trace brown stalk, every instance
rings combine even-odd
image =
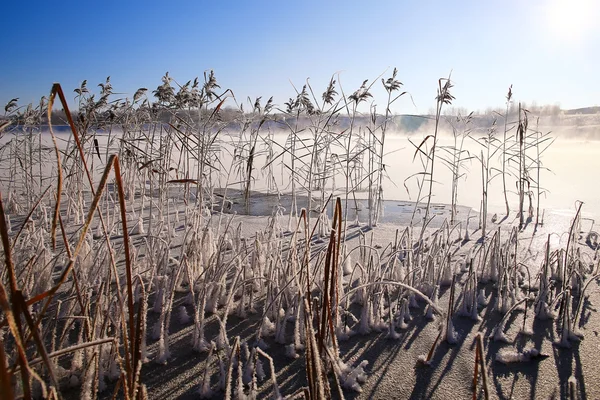
[[[56,90],[57,86],[60,90],[60,85],[54,84],[52,88],[48,103],[47,111],[48,117],[49,129],[52,139],[55,151],[57,164],[57,176],[58,174],[57,185],[56,200],[53,212],[53,216],[51,228],[51,239],[52,249],[56,251],[56,231],[61,200],[63,179],[60,153],[54,132],[52,126],[52,110],[57,91]],[[61,99],[62,104],[63,102],[63,107],[66,107],[66,102]],[[68,117],[71,118],[67,108],[65,108]],[[74,129],[73,125],[72,129]]]
[[[305,209],[301,210],[300,220],[304,222],[305,242],[305,247],[306,247],[304,260],[303,264],[306,268],[306,293],[307,299],[310,299],[311,292],[310,287],[311,289],[310,278],[310,238],[308,235],[308,225],[306,213]],[[308,300],[308,307],[307,309],[310,313],[312,310],[312,303]]]
[[[14,338],[18,353],[18,362],[21,367],[22,380],[24,397],[31,398],[31,390],[30,383],[29,368],[25,352],[25,346],[23,340],[23,332],[21,324],[20,316],[15,297],[18,290],[7,227],[5,214],[3,206],[1,192],[0,195],[0,234],[4,251],[5,262],[10,281],[10,301],[4,286],[0,281],[0,303]]]
[[[115,170],[115,176],[117,183],[119,197],[120,215],[121,213],[123,235],[126,267],[127,300],[129,323],[129,339],[134,341],[136,337],[135,330],[134,308],[133,299],[133,284],[132,271],[131,256],[126,212],[125,197],[119,160],[117,156],[115,156],[114,166]],[[132,348],[131,361],[130,359],[132,369],[128,371],[130,383],[129,388],[132,397],[136,389],[136,384],[133,379],[136,375],[137,362],[138,358],[135,344]],[[142,318],[138,314],[138,319]]]
[[[425,362],[428,363],[430,362],[433,356],[434,351],[440,339],[443,332],[443,328],[441,328],[440,327],[439,332],[429,351],[426,359]]]
[[[36,324],[37,327],[48,306],[53,295],[64,282],[74,263],[74,260],[78,253],[92,218],[100,199],[99,195],[103,190],[115,156],[111,156],[107,162],[104,173],[98,186],[99,193],[97,194],[93,186],[91,176],[85,159],[85,155],[73,120],[65,96],[59,83],[55,83],[52,88],[48,108],[48,116],[51,117],[51,111],[55,96],[58,94],[74,137],[90,185],[90,189],[94,197],[90,211],[87,216],[83,231],[79,241],[73,253],[73,256],[62,274],[58,284],[50,290],[39,295],[27,301],[28,306],[42,300],[46,297],[50,297],[44,307]],[[62,179],[62,169],[60,163],[60,158],[58,148],[54,136],[52,136],[57,154],[59,185],[59,189],[57,193],[57,203],[55,209],[55,221],[53,218],[53,245],[55,242],[55,235],[56,221],[58,217],[57,211],[59,207],[61,193]],[[107,243],[112,267],[116,270],[116,266],[112,249],[110,246],[110,242],[107,237]],[[98,212],[99,218],[102,225],[105,236],[108,236],[102,213]],[[120,301],[120,292],[116,291]],[[115,278],[118,284],[118,274]]]
[[[142,350],[141,346],[143,338],[145,334],[145,320],[144,316],[146,312],[147,302],[144,284],[140,276],[138,275],[140,287],[140,298],[141,298],[137,313],[138,317],[135,331],[135,335],[133,338],[134,342],[133,343],[132,358],[136,363],[137,374],[141,373],[141,366],[139,366],[142,355]],[[136,383],[139,378],[137,376]]]
[[[309,388],[304,388],[303,391],[304,397],[306,400],[310,400],[311,399],[310,395],[310,391]]]
[[[128,394],[126,380],[125,374],[122,372],[113,392],[112,400],[116,400],[118,397],[119,390],[122,386],[123,387],[123,391],[125,394],[125,398],[128,398]]]
[[[478,379],[479,367],[481,368],[481,372],[482,382],[484,393],[484,398],[487,400],[489,399],[489,395],[487,381],[487,375],[485,365],[485,361],[483,351],[483,345],[482,334],[478,333],[475,339],[476,345],[474,370],[473,379],[473,400],[476,400],[477,396],[477,385]]]
[[[475,400],[477,399],[477,391],[478,371],[480,354],[479,347],[479,343],[477,340],[476,345],[474,369],[472,387],[473,388],[472,399]]]
[[[123,392],[125,400],[130,400],[131,398],[129,395],[129,387],[127,384],[127,376],[126,372],[130,369],[124,370],[126,371],[121,372],[121,380],[123,387]],[[122,363],[121,365],[121,369],[123,367]]]
[[[453,315],[454,303],[455,291],[456,275],[453,275],[453,277],[449,298],[448,312],[447,315],[446,327],[448,327],[451,319]]]
[[[334,313],[337,312],[337,297],[338,293],[337,282],[337,268],[339,257],[341,238],[341,203],[340,198],[336,199],[336,208],[334,214],[334,228],[331,232],[328,247],[325,258],[324,282],[322,308],[320,318],[319,341],[319,347],[320,353],[324,353],[325,340],[327,336],[327,329],[329,329],[333,345],[337,350],[337,343],[335,335],[334,318]],[[318,222],[313,229],[314,233]],[[338,234],[336,238],[336,226]],[[334,311],[332,311],[332,299]],[[323,208],[322,212],[326,211]]]
[[[6,217],[3,206],[1,192],[0,195],[0,231],[2,242],[4,248],[5,254],[5,261],[8,273],[11,293],[11,296],[15,296],[14,295],[18,289],[17,281],[14,264],[12,259],[12,255],[9,236],[8,235],[8,229],[6,223]]]
[[[94,198],[93,204],[97,204],[93,209],[94,211],[97,207],[100,198],[95,191],[92,179],[86,160],[85,154],[76,128],[73,120],[63,91],[59,83],[55,83],[52,88],[51,93],[51,97],[58,95],[63,107],[77,147],[90,187],[90,190]],[[108,247],[108,253],[113,271],[117,287],[120,287],[119,277],[116,265],[114,254],[102,212],[98,209],[98,215],[102,228],[106,243]],[[127,365],[130,362],[128,348],[128,341],[126,335],[125,322],[123,317],[122,322],[124,328],[123,337]],[[111,156],[107,162],[104,174],[105,176],[109,172],[115,156]],[[118,289],[116,293],[121,309],[123,308],[123,300],[120,292]],[[106,182],[104,175],[103,176],[98,190],[102,190]],[[47,302],[36,325],[40,322],[49,303]],[[82,243],[81,238],[74,252],[74,257],[76,257],[79,247]],[[93,212],[88,214],[89,222],[86,219],[86,225],[91,221],[91,216],[93,216]],[[59,167],[59,178],[61,175],[61,171]],[[28,303],[30,306],[31,299]],[[72,262],[70,264],[72,269]]]
[[[88,168],[83,148],[76,128],[70,112],[68,106],[68,102],[67,102],[62,89],[59,83],[54,83],[51,92],[50,98],[53,99],[57,93],[58,95],[66,115],[68,122],[73,134],[74,139],[78,148],[80,155],[90,186],[93,195],[95,195],[92,182],[91,175]],[[48,112],[51,112],[51,103],[49,100]],[[60,171],[59,174],[60,177]]]
[[[311,399],[324,399],[325,388],[322,386],[326,383],[322,381],[322,370],[320,362],[320,353],[316,341],[313,327],[307,299],[305,299],[305,325],[306,356],[309,367],[307,370],[307,377],[309,382],[309,386],[311,394]]]
[[[21,291],[20,290],[16,292],[14,301],[16,301],[18,307],[24,315],[32,336],[42,359],[50,377],[52,383],[58,390],[59,384],[54,372],[53,367],[39,332],[35,325],[34,321],[27,307]],[[60,397],[60,393],[56,394]]]
[[[481,368],[482,380],[484,392],[484,396],[485,400],[489,400],[489,394],[487,380],[487,373],[485,363],[484,353],[484,349],[482,335],[480,332],[477,337],[478,344],[479,346],[480,356]]]
[[[308,388],[308,394],[307,399],[312,399],[312,395],[315,391],[315,384],[313,380],[313,375],[314,375],[313,371],[312,360],[312,351],[309,340],[306,341],[305,360],[305,369],[307,378]],[[304,319],[305,329],[310,322],[310,316],[305,312]]]
[[[3,340],[0,340],[0,392],[4,394],[8,399],[14,398],[13,390],[11,381],[12,375],[7,368],[7,363],[6,354],[4,348],[4,344]]]
[[[333,228],[337,229],[336,246],[334,253],[332,283],[330,297],[334,306],[333,308],[332,317],[333,321],[337,321],[339,293],[338,280],[342,232],[342,215],[341,200],[338,196],[336,200],[335,210],[333,218]],[[336,341],[334,338],[334,346],[338,347]]]
[[[226,383],[225,398],[227,399],[231,398],[231,384],[233,372],[233,365],[234,355],[237,355],[238,362],[241,362],[240,351],[240,337],[236,336],[229,355],[226,378]],[[276,385],[276,382],[274,380],[273,385]]]
[[[327,334],[326,328],[330,319],[330,309],[329,305],[330,301],[329,293],[332,258],[335,244],[335,231],[332,230],[327,251],[325,260],[324,283],[321,317],[321,322],[319,332],[319,352],[323,354],[324,350],[325,341]]]

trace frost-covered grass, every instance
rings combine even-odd
[[[391,116],[372,113],[368,127],[357,125],[358,105],[371,97],[367,81],[351,95],[338,97],[334,78],[319,101],[308,84],[282,111],[289,136],[283,147],[274,141],[269,127],[275,107],[272,101],[254,100],[251,112],[235,111],[236,135],[231,134],[231,121],[224,121],[224,100],[231,92],[220,89],[212,72],[201,82],[174,85],[167,73],[151,104],[142,88],[129,100],[115,100],[109,80],[103,83],[98,101],[83,84],[77,89],[78,119],[72,120],[61,87],[55,84],[49,103],[13,116],[26,126],[25,135],[16,135],[1,149],[10,184],[3,187],[0,208],[4,267],[0,289],[2,340],[0,356],[0,390],[9,396],[56,397],[63,391],[84,398],[109,397],[115,392],[126,398],[146,397],[151,374],[160,374],[182,345],[204,369],[188,383],[200,397],[242,398],[304,396],[311,399],[358,395],[368,383],[370,360],[345,355],[345,340],[371,341],[379,331],[392,343],[403,343],[412,324],[434,324],[439,333],[420,361],[433,369],[444,352],[464,344],[463,319],[484,325],[495,321],[492,335],[477,339],[477,362],[486,376],[484,343],[512,341],[507,334],[517,315],[524,314],[519,336],[530,337],[532,319],[554,319],[558,348],[570,347],[582,338],[582,307],[599,271],[597,255],[578,237],[583,230],[580,206],[568,232],[557,243],[547,236],[544,256],[536,260],[521,248],[526,226],[512,228],[509,221],[486,230],[486,215],[478,228],[469,227],[469,216],[457,216],[453,191],[450,219],[434,224],[430,215],[437,135],[415,147],[425,166],[418,185],[429,189],[417,198],[426,205],[423,219],[397,228],[395,236],[374,240],[382,208],[385,167],[385,137]],[[291,169],[292,209],[276,206],[260,228],[249,232],[243,219],[229,212],[238,191],[248,206],[257,169],[275,183],[275,166]],[[54,145],[46,149],[36,128],[60,101],[72,130],[65,142],[51,130]],[[522,143],[507,158],[520,157],[519,180],[539,163],[539,152],[529,157],[524,152],[539,145],[540,134],[528,136],[522,126]],[[355,193],[365,185],[369,187],[369,219],[366,225],[347,220]],[[459,168],[466,160],[458,141],[444,158],[454,175],[452,191],[458,190]],[[521,352],[502,351],[495,359],[504,362],[529,360],[540,353],[535,348]],[[293,385],[281,383],[280,358],[286,357],[299,378]],[[395,71],[383,84],[388,94],[387,107],[401,96]],[[441,119],[441,106],[452,101],[449,81],[442,80],[439,87],[437,120]],[[487,202],[491,138],[487,136],[488,155],[480,160],[485,176],[481,201]],[[495,151],[512,151],[516,142],[495,144]],[[231,139],[232,156],[224,159],[222,142]],[[348,127],[337,126],[342,112],[352,121]],[[266,159],[265,165],[256,165],[259,153]],[[479,230],[481,241],[469,240]],[[521,198],[532,194],[520,187]]]

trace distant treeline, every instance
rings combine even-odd
[[[535,116],[542,116],[550,124],[560,125],[560,117],[565,116],[585,116],[600,114],[600,107],[589,107],[567,110],[562,110],[557,106],[534,106],[526,108]],[[154,109],[150,107],[146,110],[152,114],[151,118],[153,122],[168,124],[173,121],[173,116],[177,115],[188,121],[201,121],[214,112],[214,108],[202,109],[175,110],[171,109]],[[47,127],[48,123],[47,110],[29,109],[20,113],[16,113],[9,117],[0,117],[0,121],[10,121],[9,128]],[[388,122],[392,131],[408,133],[416,132],[423,128],[434,118],[431,114],[417,115],[402,114],[391,116]],[[267,121],[263,122],[263,127],[275,130],[295,125],[302,126],[310,126],[311,120],[308,115],[292,116],[282,113],[272,113]],[[253,113],[245,113],[233,107],[226,106],[218,109],[218,119],[230,129],[240,129]],[[489,109],[482,113],[471,113],[471,128],[489,128],[494,122],[499,123],[503,121],[502,113],[498,110]],[[118,114],[113,113],[109,110],[98,114],[92,126],[101,130],[104,125],[116,125],[127,122],[120,119]],[[66,113],[62,108],[52,112],[52,125],[56,126],[57,132],[67,129],[68,123]],[[386,117],[378,114],[373,122],[372,116],[366,115],[355,117],[354,123],[358,126],[367,126],[371,123],[380,124]],[[464,108],[449,108],[443,119],[451,127],[453,119],[460,115],[464,117],[470,114]],[[338,131],[341,132],[350,127],[351,118],[338,115],[337,124]],[[70,112],[76,122],[82,122],[80,113],[76,110]],[[516,107],[511,107],[509,118],[517,111]]]
[[[426,115],[396,115],[388,122],[394,130],[408,133],[417,131],[425,125],[433,117]],[[281,129],[287,129],[287,125],[310,126],[312,120],[307,116],[291,117],[284,114],[272,114],[268,120],[263,123],[263,127],[274,130]],[[219,119],[230,129],[241,129],[244,122],[240,116],[240,112],[231,108],[223,108],[219,113]],[[56,132],[69,131],[67,116],[64,110],[52,111],[52,124],[55,128]],[[48,116],[43,116],[35,123],[25,123],[24,119],[13,118],[10,125],[13,129],[35,127],[43,128],[48,126]],[[152,122],[170,124],[174,114],[173,110],[158,112]],[[201,120],[197,110],[181,110],[174,113],[187,120]],[[338,117],[337,131],[342,132],[350,127],[351,119],[347,117]],[[354,118],[356,126],[368,126],[372,121],[370,116]],[[384,119],[384,115],[377,115],[375,124],[381,123]],[[75,110],[71,115],[76,122],[79,118],[79,113]],[[212,112],[212,110],[202,110],[202,114]],[[118,125],[118,121],[113,121],[113,125]],[[102,129],[102,123],[96,127]]]

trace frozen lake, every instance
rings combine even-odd
[[[596,182],[597,172],[600,166],[600,141],[569,139],[559,133],[553,135],[555,141],[541,156],[542,166],[548,168],[540,171],[541,186],[548,193],[541,196],[540,208],[556,212],[573,213],[577,199],[585,203],[583,210],[590,217],[599,215],[600,187]],[[384,199],[396,201],[416,201],[417,189],[416,178],[405,179],[423,170],[418,158],[413,161],[415,148],[411,142],[418,144],[423,138],[419,135],[387,134],[386,139],[384,161],[387,177],[383,180]],[[254,162],[252,191],[290,193],[291,189],[289,168],[281,166],[281,159],[289,164],[288,158],[280,158],[271,165],[271,186],[268,181],[267,169],[263,169],[267,159],[264,144],[259,141]],[[458,191],[458,204],[472,208],[479,211],[482,194],[481,164],[477,158],[464,162],[466,176],[460,179]],[[446,204],[451,203],[451,171],[437,158],[434,180],[432,202]],[[89,141],[87,147],[90,162],[97,174],[102,170],[107,155],[116,150],[119,134],[97,136],[101,155],[100,159],[95,155],[95,149]],[[501,214],[505,211],[501,176],[496,176],[490,183],[488,198],[488,212]],[[223,165],[230,165],[233,160],[234,144],[237,139],[234,133],[220,136],[218,155]],[[50,136],[47,131],[42,134],[43,157],[47,160],[42,171],[43,175],[51,174],[54,167]],[[517,178],[508,175],[506,182],[511,212],[518,208],[518,196],[516,192]],[[223,187],[227,185],[236,189],[240,188],[240,178],[232,173],[228,179],[222,170],[220,175],[216,176],[215,185]],[[7,164],[11,150],[9,145],[3,147],[1,165],[2,187],[7,187],[9,174]],[[330,180],[325,194],[341,195],[344,178],[338,171],[335,180],[335,191]],[[268,136],[278,144],[273,147],[275,154],[284,146],[288,135],[280,130]],[[466,139],[464,148],[473,156],[479,156],[483,148],[476,140]],[[443,154],[440,147],[454,144],[451,136],[442,134],[438,138],[437,157]],[[57,133],[60,148],[65,148],[71,133]],[[175,149],[171,156],[171,163],[175,168],[182,161]],[[6,133],[0,140],[0,145],[5,145],[16,136]],[[491,167],[501,168],[500,154],[491,159]],[[366,198],[367,179],[356,196]],[[195,165],[192,161],[189,168],[195,172]],[[534,168],[531,172],[533,179],[537,173]],[[37,165],[32,172],[39,175]],[[20,164],[15,164],[13,168],[21,168]],[[33,141],[39,143],[39,135]],[[534,208],[537,204],[534,196],[533,202]],[[177,177],[171,171],[172,179]],[[306,140],[310,136],[301,136]],[[535,156],[532,149],[530,155]]]

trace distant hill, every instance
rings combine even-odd
[[[600,113],[600,106],[595,106],[591,107],[587,107],[568,110],[563,110],[564,115],[586,114],[595,114]]]

